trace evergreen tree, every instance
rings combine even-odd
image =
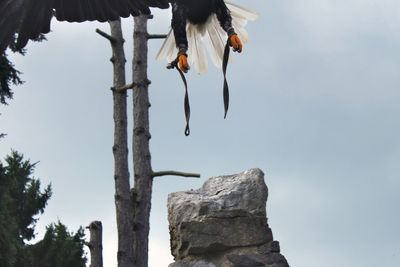
[[[28,253],[31,259],[30,266],[33,267],[85,267],[86,261],[86,256],[83,250],[85,244],[84,235],[84,231],[82,227],[75,233],[68,233],[66,226],[59,222],[56,224],[52,224],[47,227],[46,233],[44,239],[33,245],[28,247]]]
[[[19,75],[22,73],[15,69],[13,64],[9,60],[5,51],[2,53],[0,53],[0,104],[7,104],[7,99],[11,99],[13,94],[10,87],[12,85],[17,85],[22,84],[22,80],[21,80]],[[19,51],[15,49],[15,37],[9,46],[9,47],[12,52],[17,52],[23,55],[25,54],[25,50],[19,50]]]
[[[10,202],[12,202],[8,193],[8,182],[6,179],[6,173],[5,169],[0,162],[0,266],[11,267],[15,263],[18,245],[19,244],[17,236],[18,236],[17,231],[18,232],[16,225],[15,218],[11,217],[11,212],[8,208]]]
[[[7,99],[12,99],[13,94],[11,90],[10,86],[15,85],[19,85],[23,83],[20,77],[21,74],[14,66],[9,60],[5,51],[0,54],[0,104],[7,104]],[[15,45],[16,43],[15,36],[14,34],[14,38],[11,42],[8,47],[10,51],[14,53],[18,53],[25,56],[26,50],[24,49],[17,49]],[[42,33],[35,41],[40,42],[47,39],[45,37]]]
[[[42,192],[40,180],[32,177],[35,166],[28,160],[24,160],[23,156],[17,152],[13,151],[10,155],[5,158],[5,164],[0,163],[0,267],[84,267],[86,262],[86,256],[83,250],[84,244],[84,233],[82,227],[75,233],[69,233],[66,228],[62,223],[52,224],[48,226],[43,240],[33,245],[29,245],[25,242],[32,240],[35,236],[35,225],[38,219],[38,215],[43,213],[48,201],[52,193],[50,184]]]
[[[0,103],[3,104],[7,104],[7,99],[11,99],[13,94],[10,87],[13,83],[13,85],[18,85],[22,83],[22,81],[19,76],[21,73],[17,70],[15,69],[13,64],[9,61],[5,52],[1,54],[0,55]]]
[[[31,164],[28,160],[24,160],[22,155],[14,151],[5,159],[6,165],[0,164],[0,258],[0,266],[11,267],[16,263],[16,259],[24,259],[23,248],[26,241],[30,240],[35,237],[34,230],[35,224],[38,220],[37,215],[43,213],[44,209],[51,194],[51,187],[49,184],[41,193],[40,186],[40,181],[32,177],[35,164]]]

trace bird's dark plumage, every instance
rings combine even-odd
[[[50,23],[53,15],[60,21],[76,22],[91,21],[96,20],[102,22],[110,20],[115,20],[121,17],[136,16],[140,14],[150,14],[149,7],[168,8],[170,0],[0,0],[0,53],[4,51],[11,41],[15,33],[18,33],[17,49],[23,48],[30,39],[35,39],[42,33],[48,33],[50,30]]]
[[[186,52],[188,45],[186,30],[187,22],[194,24],[205,24],[212,14],[216,15],[222,28],[230,35],[234,33],[234,30],[232,26],[232,19],[230,12],[225,3],[224,0],[175,0],[172,4],[172,13],[173,13],[171,25],[174,32],[175,40],[177,46],[181,52]]]

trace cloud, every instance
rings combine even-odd
[[[322,1],[312,0],[300,1],[286,1],[284,5],[286,13],[289,17],[297,25],[296,29],[299,34],[304,34],[306,39],[315,44],[320,49],[339,49],[345,47],[364,35],[376,34],[376,35],[392,39],[395,33],[399,28],[399,19],[396,12],[400,7],[399,2],[390,0],[384,1],[371,0],[367,1],[358,0],[348,1],[336,1],[328,0]]]
[[[169,246],[169,242],[166,242],[166,240],[162,240],[155,238],[154,238],[150,240],[149,249],[149,266],[154,267],[168,266],[168,264],[173,262],[173,258],[170,253]]]
[[[260,19],[247,25],[251,39],[241,55],[234,54],[235,61],[229,65],[228,74],[231,90],[231,102],[228,118],[223,120],[222,72],[212,67],[206,77],[188,73],[189,90],[192,107],[192,136],[184,137],[183,87],[176,73],[165,69],[165,62],[156,62],[153,57],[161,44],[160,40],[150,42],[149,67],[151,107],[152,157],[154,170],[171,169],[201,172],[202,180],[171,178],[155,180],[150,241],[150,263],[152,267],[166,266],[170,263],[166,209],[166,197],[169,192],[199,187],[208,176],[238,172],[251,167],[260,167],[267,173],[266,180],[270,190],[268,212],[275,238],[281,241],[282,251],[292,265],[301,267],[360,266],[396,266],[400,264],[399,242],[397,236],[400,217],[397,211],[399,181],[400,131],[398,120],[400,90],[399,18],[400,2],[393,0],[335,0],[275,1],[243,0],[239,4],[260,12]],[[31,43],[26,57],[13,57],[14,62],[24,73],[25,85],[15,89],[15,98],[8,107],[1,107],[1,124],[8,136],[0,142],[1,151],[5,154],[13,146],[34,160],[40,160],[37,176],[53,183],[55,193],[46,214],[49,222],[63,211],[61,219],[72,229],[80,223],[84,225],[92,220],[113,218],[112,133],[111,94],[109,90],[112,81],[109,44],[93,31],[97,26],[108,32],[108,25],[95,23],[73,24],[55,23],[47,43]],[[105,235],[106,266],[116,266],[116,232],[110,219]],[[152,33],[164,33],[169,29],[170,11],[157,11],[149,27]],[[124,27],[128,64],[132,55],[131,19],[125,19]],[[91,208],[97,202],[104,208],[100,212]],[[73,191],[75,201],[67,201]],[[133,100],[128,97],[129,111]],[[129,63],[127,70],[130,81]]]

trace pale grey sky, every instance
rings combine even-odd
[[[202,173],[201,180],[166,177],[155,180],[150,241],[150,267],[167,266],[170,261],[166,203],[167,193],[199,187],[210,176],[234,173],[257,166],[265,171],[270,194],[267,209],[275,239],[281,242],[282,252],[293,267],[390,267],[400,266],[400,194],[400,141],[400,90],[400,2],[395,0],[273,0],[269,1],[243,0],[236,2],[260,13],[260,18],[248,25],[251,41],[228,68],[231,91],[231,103],[228,118],[223,121],[222,72],[212,67],[207,75],[199,76],[193,72],[188,75],[192,112],[190,137],[184,137],[183,88],[177,72],[165,70],[165,63],[153,60],[162,41],[151,41],[149,71],[150,80],[152,149],[153,166],[154,170],[173,169]],[[0,154],[3,158],[12,148],[22,152],[33,161],[40,161],[35,173],[44,184],[53,183],[54,194],[36,229],[42,234],[46,225],[59,219],[73,230],[94,220],[102,220],[104,225],[104,249],[106,266],[116,266],[116,235],[113,197],[112,114],[110,47],[106,41],[93,32],[97,26],[108,32],[108,24],[89,23],[79,24],[53,23],[53,30],[46,43],[30,43],[26,57],[12,57],[16,67],[24,73],[25,85],[15,88],[15,99],[7,106],[0,106],[0,130],[9,134],[0,144]],[[149,26],[152,33],[166,33],[169,27],[170,11],[157,11]],[[131,58],[131,18],[124,20],[124,26],[128,64]]]

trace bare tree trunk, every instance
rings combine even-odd
[[[91,260],[91,267],[103,267],[102,250],[102,223],[99,221],[93,221],[87,228],[89,229],[90,233],[90,242],[87,244],[90,250]]]
[[[149,141],[151,137],[149,129],[149,109],[150,105],[148,93],[148,89],[149,81],[147,75],[147,60],[148,48],[147,43],[148,39],[147,26],[148,16],[142,15],[134,18],[134,47],[133,70],[134,94],[133,98],[134,104],[134,119],[133,142],[134,180],[135,205],[134,210],[134,225],[135,267],[148,267],[148,250],[149,222],[151,206],[152,188],[152,175],[151,158],[149,146]]]
[[[148,267],[148,244],[153,177],[172,175],[186,177],[200,177],[200,174],[175,171],[152,172],[149,142],[151,137],[149,127],[149,111],[150,105],[148,91],[149,82],[147,74],[148,39],[164,38],[167,36],[162,34],[149,35],[147,31],[147,21],[150,16],[142,15],[134,18],[134,36],[133,83],[126,86],[125,75],[125,57],[123,47],[124,40],[122,34],[120,21],[110,22],[111,36],[97,28],[96,32],[110,41],[113,53],[112,61],[114,69],[114,84],[113,88],[114,104],[114,120],[115,126],[113,151],[115,163],[115,199],[118,234],[118,267]],[[126,91],[133,88],[134,116],[133,143],[134,187],[130,192],[128,161],[127,132]]]
[[[113,148],[114,162],[115,195],[116,215],[118,234],[118,251],[117,255],[118,263],[118,267],[132,267],[134,259],[133,234],[132,224],[133,212],[132,203],[130,197],[130,184],[129,179],[128,156],[127,123],[127,95],[126,90],[119,90],[126,85],[125,70],[125,64],[126,62],[123,45],[124,41],[122,33],[120,20],[110,22],[111,34],[111,42],[113,54],[112,58],[114,78],[113,86],[114,132],[114,143]]]

